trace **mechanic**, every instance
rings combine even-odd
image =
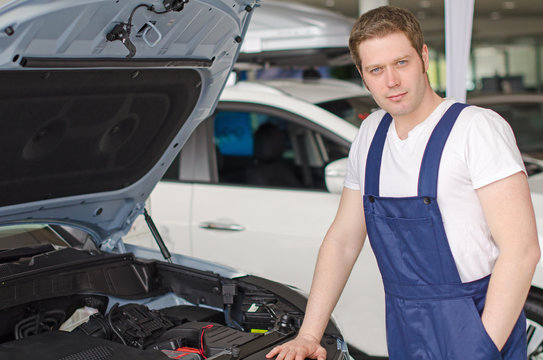
[[[307,357],[325,360],[326,353],[319,343],[329,318],[368,235],[382,275],[386,297],[387,342],[390,359],[485,359],[526,359],[526,321],[523,308],[540,255],[534,215],[525,169],[510,126],[495,112],[442,98],[431,89],[427,74],[429,57],[419,22],[410,11],[385,5],[363,14],[354,25],[349,42],[351,53],[364,83],[382,110],[374,112],[363,122],[350,151],[346,178],[337,214],[320,248],[304,321],[298,335],[294,340],[276,347],[266,357],[301,360]]]

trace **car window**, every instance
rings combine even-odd
[[[361,96],[359,97],[355,97],[330,101],[317,104],[320,107],[330,112],[356,126],[359,127],[362,122],[372,112],[378,109],[378,107],[371,96]]]
[[[214,120],[214,143],[217,155],[218,182],[224,184],[237,184],[254,186],[325,190],[324,173],[324,168],[329,162],[348,155],[348,147],[337,143],[324,137],[319,133],[285,117],[258,111],[245,111],[219,110],[216,114]]]
[[[278,188],[317,190],[325,191],[324,167],[330,162],[348,156],[349,144],[324,130],[304,119],[293,119],[289,113],[283,116],[277,111],[244,110],[230,109],[231,106],[226,109],[219,108],[213,116],[203,122],[194,132],[161,180],[212,183]]]

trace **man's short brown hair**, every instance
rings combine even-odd
[[[405,9],[393,6],[383,6],[371,10],[361,15],[354,25],[351,32],[349,40],[349,47],[354,63],[360,71],[362,70],[359,49],[359,44],[363,41],[375,38],[380,38],[398,32],[404,33],[409,40],[421,59],[422,59],[422,50],[424,43],[423,33],[419,22],[413,13]]]

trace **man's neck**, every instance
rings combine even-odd
[[[424,100],[416,110],[408,114],[404,115],[394,116],[394,123],[398,137],[403,140],[407,138],[410,131],[419,124],[426,120],[443,100],[440,96],[435,93],[430,87],[424,97]]]

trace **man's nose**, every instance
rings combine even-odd
[[[392,68],[387,68],[385,71],[386,79],[386,83],[388,87],[392,88],[397,86],[400,85],[400,80],[398,74],[396,70]]]

